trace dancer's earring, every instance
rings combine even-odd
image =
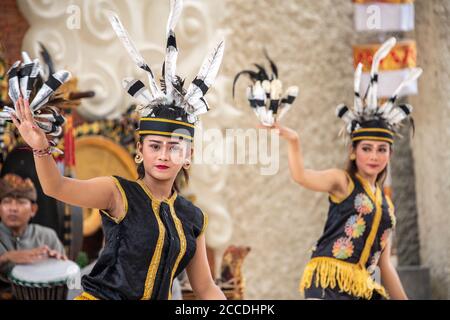
[[[191,162],[188,158],[185,162],[185,165],[184,163],[183,168],[187,170],[188,169],[189,169],[191,165]]]
[[[141,153],[137,153],[134,159],[136,164],[139,164],[143,162],[143,157]]]

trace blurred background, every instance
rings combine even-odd
[[[236,100],[231,97],[232,80],[236,73],[264,60],[263,47],[278,65],[279,75],[285,84],[299,86],[300,93],[284,124],[298,131],[303,145],[306,166],[315,169],[343,167],[348,156],[347,148],[338,134],[341,124],[333,113],[339,103],[351,104],[353,100],[353,71],[358,61],[370,62],[370,49],[394,35],[400,41],[395,62],[381,70],[387,75],[419,65],[425,72],[402,98],[414,107],[415,133],[412,137],[406,127],[402,138],[397,140],[391,165],[391,182],[387,187],[394,200],[398,220],[393,257],[408,293],[412,298],[450,299],[450,0],[382,1],[310,0],[224,0],[220,1],[186,0],[182,16],[176,30],[179,50],[178,73],[191,82],[208,50],[221,35],[226,37],[225,56],[218,79],[208,98],[212,110],[202,120],[203,128],[234,129],[256,128],[257,121],[245,98],[245,81],[238,82]],[[60,158],[61,168],[66,174],[80,178],[116,174],[132,179],[136,177],[134,158],[135,121],[129,111],[133,103],[121,88],[121,78],[128,76],[145,79],[144,75],[132,62],[116,37],[104,13],[105,9],[116,11],[153,70],[159,71],[164,58],[165,30],[169,7],[166,0],[86,1],[2,0],[0,14],[0,62],[1,100],[4,105],[8,104],[6,72],[23,50],[44,62],[43,45],[55,67],[68,69],[76,78],[65,93],[94,92],[81,98],[74,97],[74,103],[66,111],[71,120],[74,163]],[[251,299],[300,299],[298,284],[312,247],[321,234],[326,218],[328,204],[327,195],[304,190],[290,179],[287,161],[287,145],[281,142],[279,169],[277,175],[261,176],[259,165],[226,165],[194,164],[191,174],[191,183],[184,193],[209,215],[207,234],[210,261],[215,277],[230,285],[230,296]],[[54,228],[71,252],[71,258],[84,266],[95,260],[103,242],[98,211],[66,207],[55,202],[42,205],[34,221]],[[2,123],[2,175],[11,170],[21,170],[32,177],[32,159],[19,155],[11,163],[20,163],[26,170],[5,165],[19,143],[12,127]],[[370,5],[379,4],[381,24],[375,30],[363,22],[370,20]],[[397,86],[393,83],[384,89],[391,93]]]

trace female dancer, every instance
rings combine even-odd
[[[101,209],[103,226],[105,234],[105,247],[91,273],[82,279],[83,292],[77,299],[84,300],[107,299],[170,299],[173,280],[182,270],[186,268],[193,291],[199,299],[225,299],[224,295],[212,279],[207,259],[204,230],[207,224],[207,216],[190,202],[176,193],[175,177],[190,166],[194,125],[198,115],[207,111],[204,95],[217,74],[223,53],[223,42],[219,43],[210,57],[204,63],[200,73],[186,91],[175,71],[177,51],[174,29],[182,8],[181,1],[171,1],[171,12],[167,29],[167,51],[162,89],[158,87],[151,71],[132,43],[117,16],[111,13],[110,20],[114,29],[137,64],[148,73],[150,84],[150,91],[139,80],[129,79],[124,80],[124,85],[128,93],[139,100],[143,106],[138,108],[141,117],[139,127],[140,140],[137,144],[137,157],[139,180],[129,181],[119,177],[99,177],[87,180],[70,179],[61,175],[51,155],[51,148],[44,133],[35,123],[34,116],[26,100],[20,99],[16,105],[16,112],[12,114],[12,119],[26,143],[33,149],[36,168],[42,188],[46,194],[64,202],[77,206]]]
[[[337,116],[346,122],[346,130],[352,142],[347,170],[335,169],[320,171],[305,169],[299,136],[294,130],[281,126],[277,123],[273,126],[288,143],[288,158],[291,175],[297,183],[311,190],[328,193],[330,204],[324,232],[313,249],[312,257],[306,267],[300,283],[300,290],[307,299],[377,299],[390,297],[394,299],[407,299],[397,273],[390,260],[391,246],[390,234],[395,226],[394,208],[390,200],[384,194],[382,188],[391,154],[395,131],[402,120],[408,117],[412,109],[410,105],[395,105],[396,98],[402,87],[410,81],[417,79],[422,70],[417,69],[404,81],[389,100],[379,108],[377,104],[377,71],[380,60],[384,58],[395,44],[395,39],[391,38],[383,44],[374,56],[371,73],[371,80],[368,91],[367,102],[360,98],[359,92],[362,64],[358,65],[355,74],[355,105],[353,111],[341,104],[337,109]],[[377,265],[380,269],[383,286],[374,281],[371,276]]]

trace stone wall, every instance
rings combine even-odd
[[[434,0],[417,0],[416,5],[416,29],[415,35],[418,46],[418,63],[425,69],[420,81],[420,95],[411,99],[411,103],[415,107],[416,135],[412,141],[415,164],[417,201],[422,264],[430,268],[432,293],[434,298],[450,299],[450,181],[449,177],[450,173],[450,32],[450,1]]]

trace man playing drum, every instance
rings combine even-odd
[[[63,245],[58,238],[56,232],[49,228],[34,224],[29,223],[36,213],[38,208],[36,201],[37,195],[33,182],[29,179],[25,179],[13,174],[7,174],[0,181],[0,299],[9,297],[10,287],[8,279],[8,273],[12,270],[15,265],[26,264],[31,264],[51,257],[59,259],[66,259]]]

